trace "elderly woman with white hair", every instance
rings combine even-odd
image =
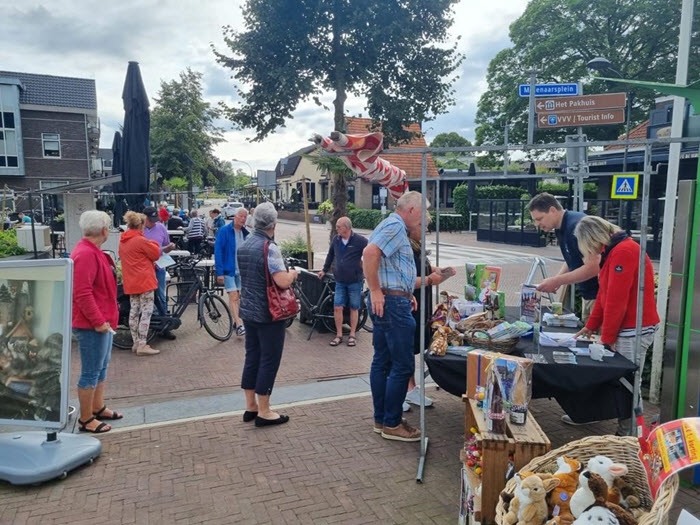
[[[111,219],[104,211],[88,210],[81,214],[79,222],[83,237],[71,254],[74,266],[72,307],[73,311],[72,329],[78,340],[81,365],[81,371],[77,386],[80,407],[79,430],[84,432],[103,433],[111,430],[111,426],[101,420],[120,420],[124,415],[106,407],[104,400],[104,386],[111,355],[113,327],[117,326],[118,318],[116,268],[111,257],[99,248],[108,238]]]
[[[285,320],[272,322],[266,290],[267,286],[266,266],[272,279],[281,289],[289,288],[297,277],[297,271],[287,269],[279,249],[273,239],[277,218],[277,212],[272,203],[265,202],[257,207],[254,218],[254,231],[238,249],[237,257],[240,268],[241,282],[240,316],[245,324],[245,342],[246,354],[242,377],[241,386],[245,393],[246,407],[243,417],[244,422],[254,421],[257,427],[282,424],[288,421],[290,417],[273,412],[270,407],[270,397],[282,357],[285,335]],[[268,253],[266,261],[264,255],[267,247]]]
[[[577,239],[579,248],[584,257],[601,255],[599,288],[593,310],[583,329],[578,332],[577,336],[591,337],[596,332],[600,332],[600,342],[635,363],[635,344],[640,251],[641,247],[617,226],[597,216],[586,216],[577,224],[574,233]],[[640,337],[640,356],[639,369],[643,370],[646,351],[653,342],[654,334],[660,321],[654,295],[654,270],[649,256],[645,255],[644,291]],[[619,419],[617,435],[628,435],[631,429],[631,419]]]

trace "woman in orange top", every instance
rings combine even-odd
[[[130,296],[130,307],[129,324],[133,341],[132,351],[139,356],[159,354],[159,350],[151,348],[147,343],[147,335],[154,306],[154,292],[158,287],[155,271],[154,262],[160,258],[160,248],[156,242],[148,240],[143,233],[146,216],[136,212],[128,211],[123,218],[128,227],[127,231],[121,235],[119,250],[119,256],[121,260],[123,285],[124,293]]]

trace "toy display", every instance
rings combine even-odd
[[[608,456],[598,455],[588,460],[587,467],[589,471],[599,475],[604,479],[608,487],[608,491],[606,499],[612,503],[620,505],[620,493],[614,489],[614,480],[629,473],[626,465],[613,462]]]
[[[559,480],[551,477],[544,480],[539,476],[535,474],[531,474],[526,477],[521,477],[521,474],[516,474],[516,488],[514,493],[514,497],[510,502],[509,510],[504,519],[505,525],[541,525],[548,517],[546,498],[547,494],[553,490],[559,484]]]
[[[556,522],[565,525],[569,524],[575,519],[570,509],[570,501],[577,488],[579,480],[579,476],[582,466],[580,462],[572,458],[562,456],[557,459],[557,471],[552,475],[560,481],[559,485],[554,489],[550,495],[548,505],[549,515],[557,517]]]
[[[595,473],[588,471],[584,471],[581,476],[579,488],[572,499],[571,504],[571,510],[578,521],[590,507],[595,505],[604,508],[612,513],[620,525],[637,525],[637,520],[632,514],[616,504],[607,501],[607,483],[602,477]],[[581,497],[574,499],[580,490]]]
[[[63,336],[59,331],[61,326],[51,318],[52,307],[62,312],[62,284],[50,281],[12,280],[0,280],[0,419],[59,422],[60,416],[60,404],[61,394],[60,379],[62,360]]]

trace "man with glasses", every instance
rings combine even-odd
[[[335,347],[342,343],[343,335],[344,307],[348,306],[350,310],[350,333],[346,344],[351,347],[356,346],[356,329],[358,322],[363,282],[362,259],[362,254],[368,242],[365,237],[354,232],[349,217],[340,217],[336,223],[336,230],[337,234],[332,241],[322,270],[317,277],[322,278],[329,270],[335,260],[334,275],[335,279],[334,316],[336,331],[336,337],[328,344]]]

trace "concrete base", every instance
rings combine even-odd
[[[34,484],[57,478],[65,478],[70,471],[86,463],[91,463],[101,453],[102,447],[100,440],[88,436],[63,433],[56,434],[56,441],[47,441],[47,433],[39,431],[29,431],[27,432],[15,432],[0,435],[0,479],[16,485]]]

